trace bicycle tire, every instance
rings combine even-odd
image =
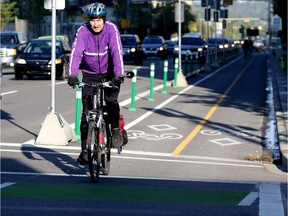
[[[97,139],[97,129],[94,121],[90,121],[89,123],[88,132],[88,144],[87,148],[88,154],[88,162],[90,175],[91,179],[93,182],[97,182],[99,180],[100,168],[100,158],[98,152],[98,143],[96,139]]]
[[[100,137],[101,137],[104,148],[104,151],[102,151],[101,156],[101,170],[103,174],[104,175],[108,175],[110,170],[111,153],[110,148],[110,141],[111,143],[110,132],[109,127],[106,127],[106,125],[104,122],[101,128],[99,128],[99,133],[102,133],[102,135],[103,136],[98,136],[100,140]]]

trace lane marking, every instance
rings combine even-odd
[[[218,69],[214,72],[206,76],[202,79],[194,83],[194,85],[189,86],[176,94],[178,95],[175,95],[165,101],[143,115],[139,117],[125,126],[125,128],[126,130],[134,126],[142,121],[147,118],[159,109],[166,105],[175,99],[182,94],[183,94],[190,89],[206,80],[215,75],[225,68],[242,58],[242,56],[239,56],[239,57],[230,62],[222,67]]]
[[[192,141],[202,128],[212,116],[218,108],[220,105],[220,104],[226,97],[230,91],[234,86],[243,74],[250,64],[251,64],[255,57],[254,58],[250,60],[248,64],[247,64],[236,78],[231,84],[228,88],[213,107],[212,107],[200,122],[188,136],[180,143],[172,153],[173,156],[178,156],[191,141]]]
[[[258,198],[259,194],[258,192],[251,192],[242,200],[241,201],[238,205],[239,206],[251,206],[254,201]]]
[[[165,162],[179,163],[194,164],[215,165],[226,166],[240,167],[255,168],[259,168],[263,169],[265,167],[259,163],[243,163],[243,161],[241,161],[237,163],[231,163],[234,161],[225,161],[221,162],[219,159],[219,162],[207,161],[198,161],[187,158],[186,159],[186,160],[180,158],[178,159],[174,159],[174,156],[172,159],[164,159],[163,157],[159,158],[138,157],[132,156],[126,156],[124,155],[120,156],[116,154],[116,150],[114,150],[115,155],[111,156],[114,158],[122,159],[135,160],[154,161]],[[42,155],[74,155],[76,156],[80,154],[78,153],[64,152],[52,152],[33,150],[11,150],[1,149],[0,153],[1,152],[5,152],[22,153],[30,153]],[[157,154],[153,155],[156,156],[160,156]],[[171,158],[171,156],[167,156],[169,157]],[[147,155],[150,156],[152,155]]]
[[[136,101],[150,94],[150,90],[148,90],[146,91],[141,93],[135,96],[135,99]],[[131,103],[131,98],[127,99],[119,103],[120,107],[126,106],[127,105]],[[155,91],[159,90],[163,88],[163,84],[159,85],[153,88],[154,92]]]
[[[222,158],[212,157],[202,156],[180,155],[176,158],[181,158],[191,160],[193,160],[218,161],[233,163],[250,164],[258,165],[262,165],[260,162],[256,161],[250,161],[238,159]],[[43,145],[39,146],[34,144],[30,144],[24,143],[25,144],[13,143],[0,143],[0,146],[13,147],[18,147],[22,149],[25,148],[49,149],[54,150],[54,149],[71,150],[79,151],[81,150],[80,146],[59,146]],[[122,154],[123,155],[139,155],[144,156],[165,157],[172,157],[171,153],[153,152],[147,151],[143,151],[127,150],[125,149]],[[0,152],[3,151],[17,151],[15,150],[6,150],[2,148],[0,148]],[[117,153],[117,149],[111,149],[112,154],[113,153]],[[63,154],[63,152],[54,152],[54,154]],[[72,153],[68,153],[66,154],[75,155]],[[23,152],[23,150],[18,150],[19,152]],[[43,151],[39,150],[44,153],[47,151]],[[31,150],[32,153],[35,150]]]
[[[10,186],[16,183],[13,182],[5,182],[0,184],[0,189]]]
[[[5,92],[1,93],[1,97],[2,96],[10,94],[17,93],[19,91],[15,90],[13,91]]]
[[[272,216],[270,215],[285,216],[284,211],[281,194],[280,185],[281,184],[263,183],[261,185],[260,183],[259,194],[259,216]]]

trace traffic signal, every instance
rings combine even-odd
[[[218,22],[219,18],[219,14],[218,11],[214,11],[214,22]]]
[[[211,12],[210,8],[205,8],[205,21],[210,21],[211,17]]]
[[[245,31],[247,32],[247,36],[258,36],[259,34],[259,30],[257,29],[251,29],[249,28]]]
[[[244,28],[241,24],[241,27],[239,29],[239,33],[244,33]]]

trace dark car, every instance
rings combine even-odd
[[[168,50],[168,54],[173,54],[174,50],[175,46],[176,48],[178,44],[178,41],[174,40],[166,40],[166,42]]]
[[[167,59],[168,57],[168,48],[164,38],[161,36],[146,36],[143,41],[142,44],[142,46],[146,56],[157,56],[162,58],[163,59]]]
[[[225,38],[209,38],[208,37],[207,42],[208,47],[216,47],[221,50],[224,49],[225,49],[229,48],[230,44],[229,40]]]
[[[205,61],[205,49],[206,51],[205,45],[205,41],[201,38],[203,37],[196,35],[197,36],[188,34],[181,37],[181,56],[183,60],[187,58],[185,57],[192,59],[197,59],[197,58],[202,61]],[[179,48],[178,46],[174,48],[174,59],[178,57],[179,53]]]
[[[126,61],[132,61],[136,64],[142,64],[143,60],[144,58],[145,60],[145,54],[142,47],[141,42],[138,36],[139,35],[131,34],[122,34],[121,36],[120,34],[123,50],[123,59]]]
[[[34,39],[29,42],[25,48],[21,53],[15,60],[15,67],[14,65],[15,73],[15,79],[20,80],[18,79],[23,79],[23,75],[27,75],[28,79],[34,76],[51,76],[51,62],[52,64],[51,55],[51,46],[52,44],[51,39]],[[67,64],[70,56],[71,48],[67,41],[58,39],[56,41],[56,61],[55,59],[56,67],[56,79],[60,80],[64,80],[66,78],[66,74]]]

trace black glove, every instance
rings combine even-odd
[[[119,88],[121,84],[123,81],[123,77],[121,76],[115,76],[112,80],[112,84],[113,86],[117,86]]]
[[[78,83],[79,85],[79,81],[78,78],[74,76],[70,76],[68,79],[68,85],[74,88],[75,88]]]

